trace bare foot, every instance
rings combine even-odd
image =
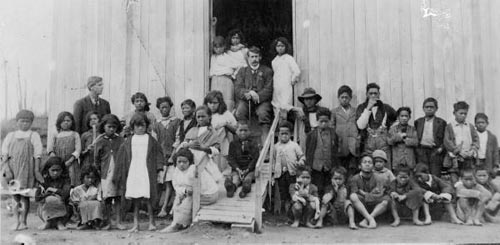
[[[400,225],[400,219],[395,219],[393,223],[391,223],[392,228],[393,227],[396,227]]]
[[[85,230],[91,228],[86,224],[84,224],[79,226],[75,229],[80,230]]]
[[[21,223],[18,228],[17,230],[24,230],[28,229],[27,224],[25,223]]]
[[[57,229],[60,230],[67,230],[67,228],[63,223],[59,221],[58,223],[57,221]]]
[[[474,225],[473,221],[471,220],[467,220],[465,223],[465,225]]]
[[[51,225],[47,222],[44,223],[37,228],[40,230],[45,230],[49,228],[50,226]]]
[[[168,226],[163,229],[158,231],[158,232],[163,233],[171,233],[179,231],[175,228],[175,225],[170,225]]]
[[[295,228],[299,227],[299,221],[294,221],[291,225],[291,227]]]
[[[139,230],[138,225],[134,225],[131,229],[128,230],[128,232],[133,233],[139,232]]]
[[[148,231],[154,231],[158,228],[153,224],[149,224],[148,229]]]
[[[414,225],[419,226],[423,226],[424,224],[425,223],[419,220],[414,220],[413,223]]]
[[[350,229],[353,230],[358,230],[358,228],[355,223],[350,223],[349,226]]]
[[[318,221],[314,227],[315,228],[317,228],[318,229],[323,227],[323,223],[319,221]]]
[[[478,226],[482,226],[483,225],[478,219],[474,219],[476,220],[473,220],[473,225]]]
[[[159,214],[156,216],[159,218],[163,218],[168,216],[168,214],[165,210],[161,210]]]
[[[457,224],[462,225],[465,223],[463,222],[457,218],[453,219],[451,221],[452,224]]]
[[[360,227],[363,228],[368,228],[368,221],[365,219],[363,219],[359,224]]]
[[[425,224],[423,225],[428,225],[432,224],[432,220],[430,219],[425,219],[423,223]]]
[[[15,231],[19,230],[20,224],[21,223],[17,223],[13,226],[12,226],[11,230],[14,231]]]
[[[316,228],[316,226],[309,222],[307,222],[306,225],[306,227],[311,228]]]
[[[376,223],[375,219],[372,218],[369,222],[368,228],[371,229],[375,229],[377,227],[377,223]]]
[[[118,223],[117,222],[116,227],[118,230],[126,230],[127,229],[126,226],[122,225],[124,224]]]
[[[110,230],[111,228],[111,224],[108,223],[108,224],[102,227],[101,226],[101,230]]]

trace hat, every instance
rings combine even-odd
[[[16,121],[17,121],[21,119],[27,119],[31,121],[32,123],[34,119],[34,113],[32,111],[26,110],[23,110],[19,111],[16,115]]]
[[[387,156],[385,152],[381,150],[376,150],[372,153],[372,157],[375,159],[376,158],[380,158],[386,161],[386,162],[388,161]]]
[[[302,103],[304,103],[304,100],[309,98],[313,98],[316,99],[316,103],[318,103],[322,98],[319,94],[318,95],[314,89],[309,87],[310,88],[305,88],[303,93],[298,98],[298,100]]]
[[[87,87],[90,90],[93,86],[102,81],[102,78],[97,76],[92,76],[88,78]]]

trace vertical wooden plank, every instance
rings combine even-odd
[[[430,70],[433,75],[432,80],[428,81],[430,91],[426,89],[426,94],[429,94],[436,98],[439,102],[445,100],[444,85],[444,76],[445,62],[444,58],[445,54],[444,50],[449,46],[449,42],[445,41],[445,33],[446,31],[442,24],[432,17],[431,34],[432,41],[433,42],[429,43],[430,47],[429,49],[432,53],[430,57],[433,61]],[[444,9],[444,5],[443,5],[441,0],[433,0],[431,7],[439,10]],[[449,79],[453,81],[453,76]]]
[[[411,35],[412,31],[411,18],[411,6],[410,4],[411,0],[403,0],[399,2],[399,27],[400,54],[401,72],[401,89],[400,93],[402,105],[408,106],[412,109],[413,113],[413,119],[415,119],[415,112],[421,108],[414,103],[413,83],[412,62],[412,44]]]
[[[301,70],[300,82],[296,86],[296,94],[300,95],[305,87],[310,87],[309,78],[309,64],[308,47],[308,43],[309,29],[310,23],[308,15],[308,0],[294,0],[296,8],[295,9],[294,15],[296,26],[294,35],[296,38],[296,46],[295,53],[297,62]]]
[[[193,68],[193,63],[195,58],[194,47],[195,46],[194,39],[194,18],[196,18],[193,11],[195,7],[194,0],[185,0],[183,9],[184,17],[184,43],[186,44],[184,47],[185,52],[184,55],[184,64],[183,62],[184,70],[184,89],[186,98],[194,99],[196,103],[201,105],[202,99],[203,98],[195,96],[198,92],[194,91],[196,81],[195,80],[195,72]]]
[[[309,66],[310,73],[309,74],[309,85],[317,90],[321,91],[322,87],[321,88],[320,65],[320,60],[321,54],[319,45],[320,45],[319,39],[320,33],[320,29],[322,25],[320,22],[319,15],[320,7],[319,0],[308,0],[307,2],[309,6],[309,18],[310,22],[308,40],[308,46]]]
[[[472,0],[463,0],[462,11],[463,36],[464,44],[463,51],[464,49],[464,55],[463,59],[465,63],[464,72],[464,80],[461,84],[464,90],[464,97],[457,99],[460,100],[464,100],[471,106],[469,110],[469,115],[474,115],[475,113],[475,101],[474,96],[475,92],[474,77],[474,51],[473,47],[476,41],[473,37],[472,14],[472,9],[477,7],[472,4]],[[471,117],[469,116],[468,121],[471,121]]]
[[[322,35],[316,39],[319,43],[315,44],[319,46],[321,50],[315,60],[319,60],[319,70],[317,70],[319,79],[314,83],[320,85],[314,88],[324,92],[320,94],[323,96],[322,103],[325,106],[331,106],[331,96],[329,96],[334,88],[334,81],[332,76],[332,60],[336,55],[334,51],[330,48],[334,46],[333,42],[332,33],[330,30],[330,25],[332,17],[331,10],[333,1],[329,0],[319,0],[319,31]],[[330,92],[325,93],[327,91]]]
[[[383,87],[384,91],[384,94],[389,95],[389,100],[392,106],[397,109],[399,107],[403,105],[402,96],[402,82],[401,70],[402,66],[401,62],[401,46],[399,28],[399,22],[401,22],[399,12],[400,0],[390,0],[387,4],[383,15],[387,17],[388,21],[386,22],[388,31],[389,43],[388,41],[389,46],[384,53],[388,53],[389,75],[388,74],[389,80],[387,86],[389,87]],[[392,20],[396,20],[397,18],[397,22]]]
[[[480,112],[484,112],[484,95],[485,97],[484,88],[485,78],[484,76],[487,71],[487,66],[485,66],[485,59],[487,58],[487,54],[482,52],[488,46],[484,47],[487,38],[482,38],[483,34],[488,35],[482,31],[486,30],[488,23],[485,21],[488,19],[488,15],[481,10],[481,6],[485,6],[489,1],[481,1],[473,0],[472,5],[473,7],[471,12],[473,47],[473,63],[474,87],[475,91],[472,103],[475,103],[475,107],[476,111]],[[475,114],[471,114],[471,118],[473,118]]]
[[[356,106],[362,102],[363,98],[363,92],[367,79],[366,47],[368,40],[367,41],[366,18],[367,12],[365,0],[354,0],[354,38],[355,60],[355,83],[351,84],[351,87],[353,91],[353,98],[351,102],[352,106]]]
[[[500,111],[498,110],[498,106],[500,103],[500,85],[500,70],[497,65],[492,71],[492,81],[487,84],[489,89],[493,90],[492,95],[494,97],[489,97],[487,101],[492,104],[492,109],[486,112],[490,115],[490,124],[489,129],[497,135],[500,135]],[[497,14],[500,9],[500,1],[493,0],[491,3],[491,7],[489,11],[491,18],[490,32],[492,36],[491,41],[494,45],[500,43],[500,30],[498,30],[498,26],[500,26],[500,15]],[[493,48],[488,52],[491,52],[492,58],[492,64],[500,64],[500,48]]]
[[[491,30],[492,20],[490,10],[492,6],[491,0],[480,2],[480,6],[479,13],[482,18],[480,18],[480,39],[482,43],[481,46],[481,56],[483,59],[482,66],[483,64],[483,80],[480,87],[478,89],[482,91],[483,95],[482,97],[476,96],[476,100],[481,100],[477,102],[478,104],[478,112],[484,112],[489,113],[493,112],[495,105],[491,101],[495,95],[491,85],[489,85],[499,80],[494,80],[493,76],[493,72],[494,66],[498,66],[498,63],[494,63],[494,50],[499,47],[494,46],[492,40],[494,35]]]
[[[184,14],[183,5],[184,1],[180,0],[173,0],[174,14],[174,22],[175,24],[172,29],[175,30],[173,34],[174,38],[173,47],[174,45],[174,52],[175,59],[174,68],[175,96],[177,101],[180,101],[185,98],[190,98],[185,95],[184,83],[186,82],[184,75],[184,58],[186,60],[184,44],[185,46],[184,37],[185,26],[184,21],[185,21]]]
[[[367,11],[366,12],[366,33],[367,41],[365,45],[366,55],[365,57],[367,66],[367,83],[378,82],[380,78],[378,68],[380,66],[378,58],[378,25],[377,10],[378,0],[366,0],[365,2]],[[365,87],[361,88],[358,88],[358,94],[360,98],[365,98]]]
[[[125,97],[130,98],[131,95],[139,90],[139,85],[140,77],[139,73],[141,68],[139,63],[140,45],[138,40],[139,30],[137,29],[140,24],[140,7],[138,3],[133,1],[127,1],[128,5],[125,7],[127,12],[127,49],[126,53],[127,57],[126,76],[127,81],[126,84],[126,89],[127,93]],[[130,111],[134,109],[129,99],[126,99],[123,103],[124,103],[124,114],[118,116],[123,116]]]
[[[376,57],[377,61],[378,83],[381,88],[381,100],[387,103],[392,104],[390,84],[390,62],[389,53],[391,48],[390,39],[389,26],[392,21],[390,15],[390,10],[391,2],[388,0],[379,0],[376,7],[377,17],[378,21],[376,27],[378,32],[377,39],[378,40],[377,45],[378,53]]]

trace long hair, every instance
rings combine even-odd
[[[60,177],[61,178],[68,178],[69,180],[69,173],[62,158],[55,156],[56,157],[51,157],[47,159],[41,173],[44,179],[46,180],[50,179],[49,170],[52,166],[57,165],[59,165],[60,166],[62,171]]]
[[[270,50],[271,56],[271,57],[275,57],[277,54],[276,50],[276,46],[278,43],[279,42],[283,43],[285,46],[285,54],[293,55],[292,48],[292,46],[290,42],[284,37],[279,37],[272,41]]]
[[[131,100],[132,104],[135,104],[135,100],[138,98],[140,98],[144,100],[145,102],[144,111],[149,111],[150,109],[149,105],[151,104],[149,103],[147,98],[145,94],[140,92],[138,92],[133,95],[132,94]]]
[[[217,100],[219,104],[219,106],[216,113],[221,114],[225,113],[227,110],[227,106],[224,100],[222,92],[217,90],[212,90],[214,91],[211,91],[205,96],[203,104],[207,106],[209,105],[207,104],[214,100]]]
[[[60,113],[59,113],[57,117],[56,124],[56,128],[59,133],[62,130],[61,125],[65,118],[65,117],[69,117],[72,122],[72,123],[69,129],[70,130],[74,131],[75,129],[75,120],[73,114],[69,113],[71,112],[64,111]]]

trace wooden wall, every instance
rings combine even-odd
[[[367,83],[376,82],[381,86],[382,99],[396,109],[401,106],[410,106],[414,112],[413,118],[423,116],[422,107],[423,99],[430,96],[437,98],[440,104],[438,114],[447,120],[452,118],[452,106],[455,101],[466,100],[471,106],[468,119],[472,122],[476,112],[486,112],[490,117],[490,129],[500,135],[500,110],[497,106],[500,102],[500,49],[498,45],[500,41],[500,1],[494,0],[295,0],[295,55],[302,70],[302,82],[297,86],[300,92],[306,86],[314,87],[323,97],[323,105],[330,107],[338,105],[336,95],[338,87],[344,84],[351,86],[355,92],[353,104],[357,105],[365,99],[365,87]],[[423,7],[430,7],[430,13],[437,16],[424,17]]]

